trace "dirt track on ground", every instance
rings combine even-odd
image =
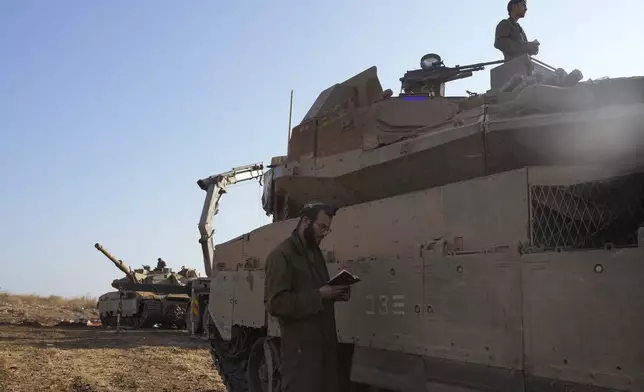
[[[113,330],[87,327],[63,328],[34,327],[10,325],[0,325],[0,392],[35,392],[40,391],[83,392],[149,392],[179,391],[212,392],[226,391],[213,365],[204,341],[189,338],[184,331],[140,330],[117,333]]]

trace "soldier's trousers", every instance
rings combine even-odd
[[[338,382],[338,374],[337,347],[333,344],[325,346],[321,344],[313,345],[306,347],[282,340],[281,345],[282,362],[280,367],[281,381],[281,388],[283,392],[337,392],[339,387]]]

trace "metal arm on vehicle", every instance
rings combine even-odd
[[[264,165],[259,163],[234,168],[230,171],[208,177],[208,178],[198,180],[197,183],[201,189],[207,192],[202,211],[199,223],[200,239],[204,262],[204,267],[206,275],[210,277],[212,272],[214,253],[214,229],[212,223],[213,218],[218,212],[218,208],[221,197],[226,191],[226,187],[240,182],[259,178],[261,183]]]

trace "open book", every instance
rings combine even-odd
[[[327,282],[328,285],[333,286],[345,286],[352,285],[360,281],[360,278],[354,275],[350,272],[344,269],[337,274]]]

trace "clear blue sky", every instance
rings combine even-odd
[[[195,180],[237,166],[286,154],[289,90],[295,89],[294,126],[299,122],[320,91],[376,64],[382,85],[399,93],[399,79],[406,70],[416,68],[421,55],[438,51],[449,66],[498,59],[501,54],[492,47],[494,27],[506,15],[506,0],[417,1],[329,0],[322,2],[290,1],[196,1],[142,0],[132,1],[8,0],[0,2],[0,281],[0,290],[66,295],[101,295],[120,274],[92,245],[98,241],[133,267],[153,263],[162,256],[175,270],[186,264],[203,270],[196,228],[204,196]],[[531,0],[527,17],[521,21],[529,37],[541,41],[540,60],[571,70],[579,67],[587,77],[642,75],[641,30],[642,2],[631,0],[614,3],[574,0]],[[216,224],[219,243],[268,222],[261,209],[259,185],[252,183],[235,187],[225,197]],[[448,94],[463,94],[465,89],[483,92],[488,88],[488,70],[448,88]]]

